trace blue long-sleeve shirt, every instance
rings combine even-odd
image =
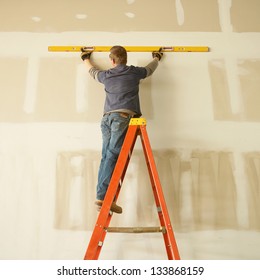
[[[126,111],[131,112],[138,116],[142,115],[140,106],[139,95],[139,85],[141,80],[151,75],[158,66],[158,61],[155,59],[145,67],[129,66],[122,64],[116,66],[116,67],[103,71],[93,67],[89,71],[91,76],[104,85],[106,95],[104,107],[104,114],[109,112],[118,111]]]

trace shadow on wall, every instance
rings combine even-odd
[[[239,223],[237,205],[237,191],[244,186],[236,185],[234,178],[235,170],[232,153],[227,152],[201,151],[192,151],[188,158],[183,159],[182,153],[173,150],[155,151],[154,155],[172,223],[175,231],[202,230],[237,229],[243,228]],[[86,230],[92,230],[98,214],[94,205],[97,175],[100,157],[99,152],[87,151],[80,151],[76,152],[61,152],[57,158],[57,175],[55,229]],[[143,154],[141,150],[135,150],[129,164],[122,189],[119,198],[119,204],[123,206],[124,211],[123,215],[115,215],[110,223],[114,226],[151,226],[159,224],[156,208]],[[244,158],[248,180],[247,192],[248,196],[244,198],[248,206],[249,229],[260,230],[259,207],[257,201],[259,201],[260,177],[260,155],[256,153],[248,153]]]

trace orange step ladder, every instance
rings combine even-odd
[[[180,259],[177,245],[172,227],[163,193],[158,174],[152,152],[146,128],[146,120],[143,118],[132,118],[130,121],[126,136],[119,155],[104,201],[99,214],[83,260],[97,260],[101,251],[104,241],[107,232],[126,232],[131,233],[154,232],[162,232],[163,237],[167,254],[169,260],[176,260]],[[113,214],[110,210],[113,201],[117,200],[129,162],[138,135],[140,136],[149,174],[160,222],[161,227],[127,228],[110,228],[109,225]]]

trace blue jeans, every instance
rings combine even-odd
[[[102,157],[100,165],[98,174],[97,195],[97,200],[104,200],[105,195],[117,161],[128,127],[131,116],[124,116],[120,113],[111,113],[106,115],[102,119],[101,124],[102,138],[103,142],[102,149]]]

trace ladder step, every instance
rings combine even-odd
[[[151,233],[166,232],[166,231],[165,227],[109,227],[105,229],[107,232],[120,233]]]

